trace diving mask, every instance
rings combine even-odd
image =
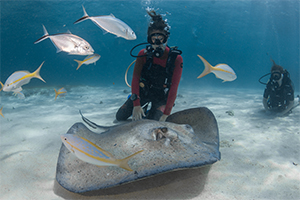
[[[271,73],[271,79],[277,81],[280,79],[281,79],[282,75],[279,71],[275,71]]]
[[[154,33],[149,36],[148,37],[148,43],[149,43],[153,45],[160,45],[166,43],[168,38],[167,35],[166,35],[162,33]]]

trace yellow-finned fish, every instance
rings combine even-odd
[[[90,141],[82,137],[72,134],[63,134],[62,136],[61,134],[61,139],[64,144],[69,151],[75,154],[76,157],[81,160],[88,163],[102,167],[103,166],[117,166],[129,171],[133,171],[129,166],[127,162],[134,156],[142,152],[143,150],[137,152],[123,159],[115,159],[112,154],[102,149],[101,148]]]
[[[90,17],[85,10],[86,9],[82,6],[83,8],[84,16],[73,23],[76,24],[83,21],[87,19],[89,19],[99,27],[103,29],[105,31],[113,34],[117,36],[117,37],[121,37],[128,40],[134,40],[137,38],[135,32],[125,23],[121,20],[117,18],[113,15],[105,15]]]
[[[29,83],[32,78],[37,78],[45,82],[41,76],[40,75],[40,70],[44,62],[43,62],[36,71],[35,71],[31,73],[27,71],[17,71],[15,72],[11,75],[9,77],[6,81],[3,87],[3,91],[8,92],[12,91],[15,94],[20,94],[21,96],[25,96],[21,94],[22,88],[22,86]]]
[[[83,61],[78,60],[74,59],[74,62],[75,60],[78,64],[78,66],[76,70],[78,70],[81,66],[83,64],[87,65],[92,63],[96,64],[96,60],[97,61],[99,60],[101,56],[100,55],[95,53],[95,54],[87,56]]]
[[[204,71],[196,78],[201,78],[210,73],[214,73],[216,77],[223,80],[223,82],[230,81],[232,81],[236,79],[237,77],[234,71],[231,67],[226,64],[219,64],[215,66],[214,67],[207,62],[202,56],[198,55],[198,56],[202,61],[205,66],[205,67]]]
[[[0,110],[0,115],[4,118],[5,118],[2,112],[3,108],[3,106]]]
[[[55,93],[55,101],[57,99],[57,95],[58,96],[62,97],[66,95],[67,92],[65,88],[64,87],[60,88],[57,92],[56,89],[54,89]]]

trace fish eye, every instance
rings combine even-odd
[[[87,46],[84,47],[87,49],[89,49],[89,47]]]
[[[67,141],[67,138],[65,136],[64,140]]]

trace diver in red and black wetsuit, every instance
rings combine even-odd
[[[182,72],[183,62],[181,55],[181,51],[176,48],[171,48],[167,46],[167,41],[170,33],[168,24],[162,19],[161,15],[155,13],[155,11],[151,11],[147,13],[151,16],[152,20],[149,25],[148,30],[148,36],[147,40],[150,45],[140,51],[137,57],[134,69],[132,81],[132,95],[122,106],[118,111],[115,118],[119,121],[126,120],[132,115],[132,120],[139,120],[143,118],[165,121],[170,114],[177,95],[177,91]],[[151,108],[145,115],[145,113],[150,102],[151,102]]]

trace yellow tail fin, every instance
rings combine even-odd
[[[214,67],[210,65],[202,56],[198,55],[197,55],[202,61],[205,67],[204,71],[196,78],[201,78],[205,76],[210,73],[211,73],[211,72],[213,68]]]
[[[75,60],[78,64],[78,66],[76,70],[78,70],[81,66],[83,63],[84,62],[74,59],[74,62]]]
[[[129,167],[128,162],[132,157],[144,151],[142,150],[140,151],[139,151],[123,159],[120,159],[119,162],[118,166],[124,169],[130,171],[134,171]]]
[[[33,77],[37,78],[41,80],[46,83],[40,75],[39,72],[40,74],[40,70],[45,61],[44,61],[34,73],[33,71]]]
[[[0,115],[4,118],[5,118],[3,114],[2,113],[3,106],[0,110]]]
[[[58,94],[59,96],[59,92],[56,91],[56,89],[54,89],[55,93],[55,99],[56,101]]]
[[[0,81],[1,88],[0,91],[2,90],[4,86],[2,82]]]

